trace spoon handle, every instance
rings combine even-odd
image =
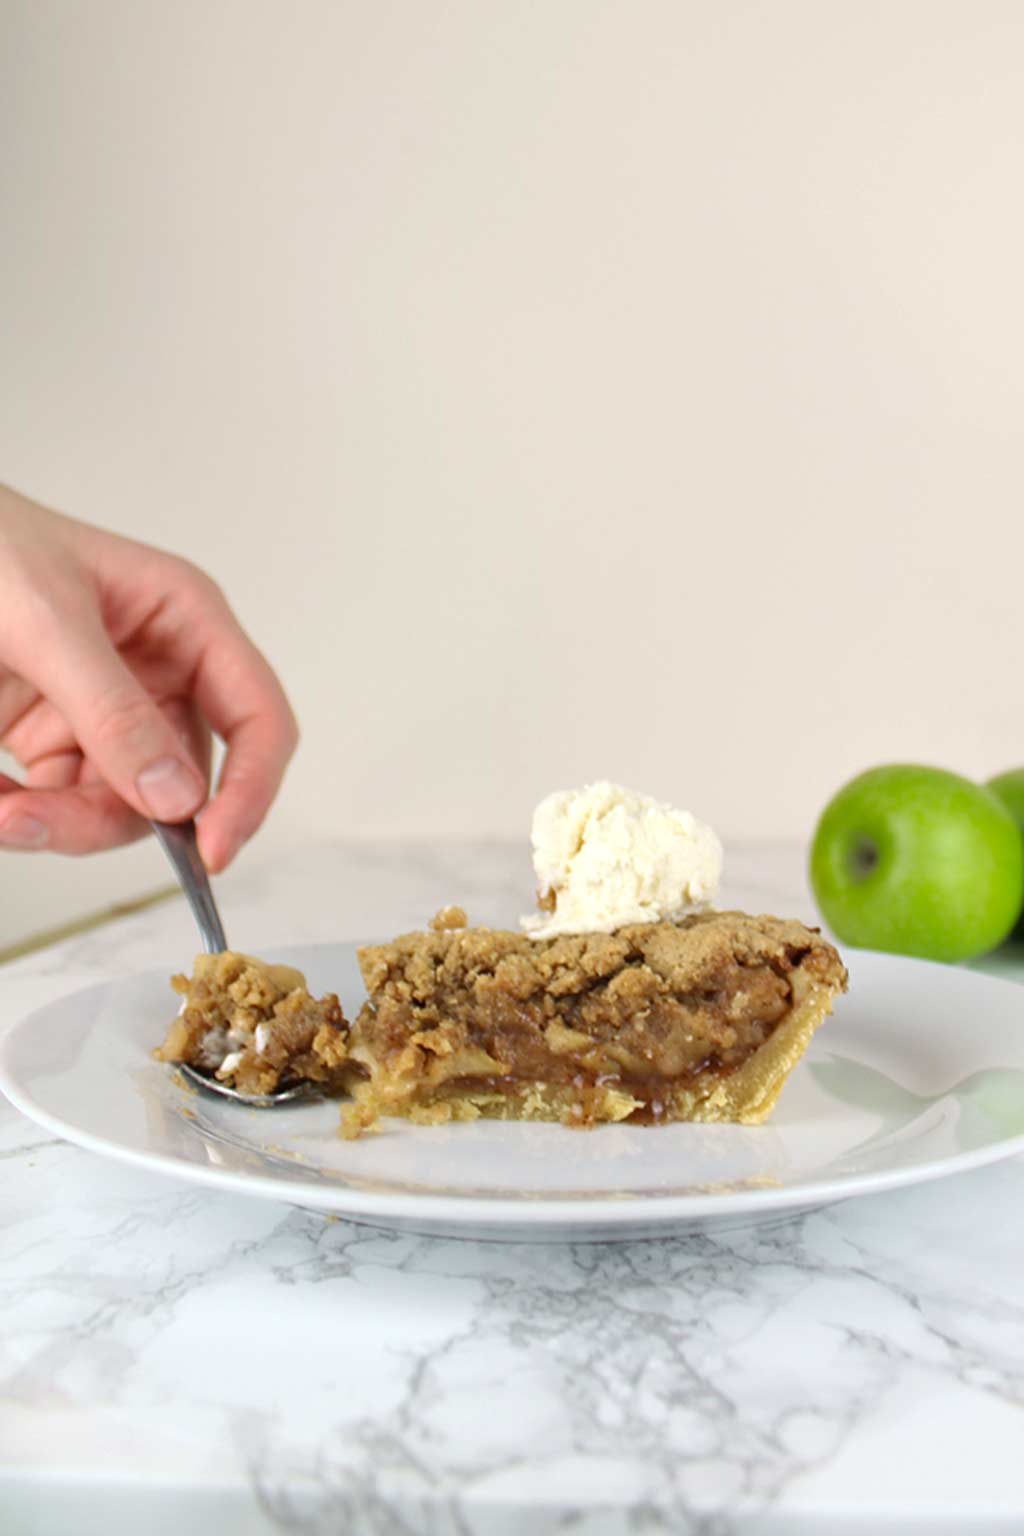
[[[207,874],[198,850],[194,819],[173,824],[152,821],[151,826],[176,873],[199,929],[206,951],[212,954],[221,953],[227,950],[228,946]]]

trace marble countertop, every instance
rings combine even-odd
[[[727,1233],[604,1245],[508,1245],[397,1235],[254,1199],[234,1198],[112,1163],[50,1137],[0,1100],[0,1526],[9,1536],[173,1533],[446,1536],[651,1533],[983,1533],[1024,1531],[1024,1159]],[[359,937],[416,925],[444,901],[462,900],[476,921],[509,921],[530,897],[523,852],[502,847],[386,848],[300,848],[272,865],[249,859],[219,885],[228,931],[249,949]],[[2,968],[4,1021],[89,982],[156,965],[175,966],[196,947],[186,910],[176,901],[20,959]],[[796,849],[730,850],[732,900],[812,914]]]

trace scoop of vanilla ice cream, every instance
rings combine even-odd
[[[553,793],[537,805],[532,824],[533,859],[542,911],[522,918],[522,928],[537,940],[567,933],[610,932],[627,924],[670,921],[710,905],[716,897],[722,867],[723,849],[714,831],[689,814],[603,780],[579,790]]]

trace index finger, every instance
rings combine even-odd
[[[194,698],[211,726],[226,742],[227,752],[214,796],[198,817],[199,846],[205,863],[214,874],[225,868],[262,822],[275,797],[299,738],[297,723],[283,689],[267,660],[244,632],[222,595],[214,588],[205,596],[200,626],[201,653],[194,684]]]

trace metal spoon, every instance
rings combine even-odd
[[[200,932],[204,948],[210,954],[224,953],[228,946],[207,874],[198,850],[194,820],[172,824],[152,821],[151,825],[178,878]],[[251,1106],[264,1107],[321,1096],[309,1085],[302,1083],[263,1095],[246,1094],[184,1063],[179,1063],[179,1070],[192,1082],[203,1089]]]

